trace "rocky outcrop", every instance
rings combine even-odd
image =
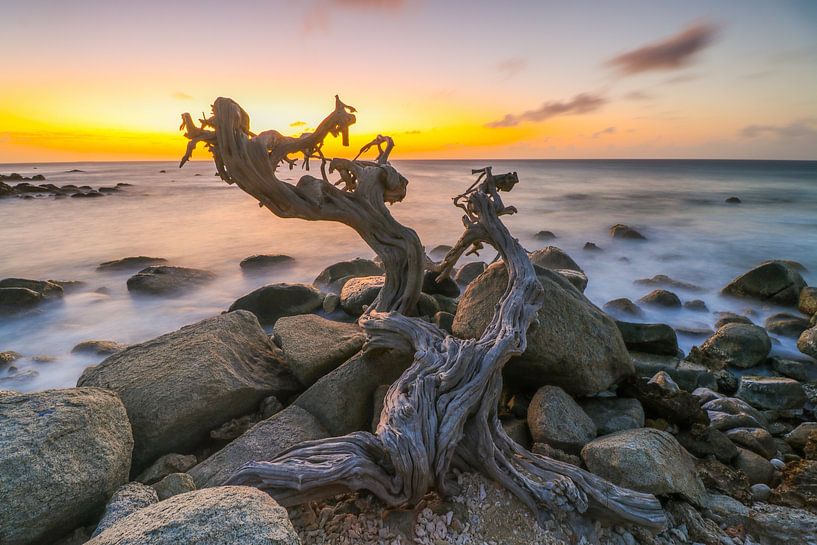
[[[64,534],[95,519],[112,493],[128,479],[133,441],[125,409],[117,396],[112,392],[95,388],[74,388],[27,394],[0,395],[0,543],[11,545],[33,544],[53,541]]]
[[[189,451],[208,436],[210,430],[233,418],[255,411],[262,400],[269,395],[287,396],[298,390],[297,382],[277,356],[271,342],[251,313],[239,311],[216,316],[146,342],[134,345],[108,358],[97,366],[88,368],[79,379],[78,385],[108,388],[118,393],[126,408],[133,430],[134,439],[133,470],[138,473],[159,456],[166,453]]]
[[[148,295],[165,296],[178,295],[198,288],[207,283],[211,282],[216,277],[213,273],[204,270],[188,268],[167,266],[151,266],[142,270],[127,280],[127,287],[129,291]]]
[[[794,306],[798,304],[801,290],[806,287],[806,283],[797,271],[788,264],[780,261],[769,261],[758,266],[732,280],[727,286],[722,289],[722,294],[740,297],[749,297],[771,302],[782,305]]]
[[[259,288],[237,300],[229,307],[229,311],[245,310],[253,313],[263,325],[273,325],[280,317],[304,314],[309,313],[321,307],[323,300],[321,293],[310,286],[299,284],[278,283]]]
[[[557,386],[542,386],[533,397],[528,408],[527,419],[528,427],[534,442],[547,444],[570,453],[575,453],[596,436],[597,432],[595,423],[565,391]]]

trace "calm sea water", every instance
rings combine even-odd
[[[98,199],[5,199],[0,202],[0,276],[83,281],[87,287],[67,294],[62,301],[31,315],[0,318],[0,350],[14,350],[27,356],[15,364],[20,370],[35,369],[40,375],[22,384],[3,381],[6,371],[0,371],[0,388],[32,390],[73,385],[84,367],[102,358],[72,355],[69,350],[77,343],[94,338],[134,344],[223,311],[235,299],[261,285],[276,282],[310,282],[325,266],[343,259],[374,256],[350,229],[338,224],[279,219],[256,205],[252,198],[215,177],[211,162],[193,162],[180,171],[175,163],[85,163],[0,166],[0,173],[43,174],[49,183],[100,186],[126,182],[134,185],[120,194]],[[721,298],[717,291],[736,275],[766,259],[794,259],[807,266],[806,281],[817,285],[817,162],[715,161],[399,161],[394,164],[410,180],[408,197],[391,208],[398,220],[417,229],[427,247],[453,243],[462,231],[460,215],[449,199],[471,183],[470,169],[493,164],[495,172],[518,171],[521,183],[503,199],[521,212],[505,221],[529,251],[553,243],[568,252],[586,271],[590,279],[586,295],[599,306],[616,297],[638,298],[651,290],[632,281],[660,273],[705,287],[704,294],[676,290],[683,300],[702,298],[711,313],[682,310],[647,310],[644,321],[659,321],[683,328],[711,328],[715,311],[755,309],[758,323],[779,308]],[[130,295],[125,286],[129,273],[97,273],[97,263],[132,255],[164,257],[174,265],[209,269],[218,275],[216,282],[176,298],[147,298]],[[262,275],[245,276],[238,265],[242,258],[259,253],[285,253],[297,259],[293,266]],[[646,242],[613,241],[606,230],[614,223],[628,223],[649,238]],[[547,228],[559,237],[549,244],[535,240],[533,234]],[[795,351],[794,340],[781,338],[774,350],[783,353]],[[684,351],[702,339],[683,335],[679,339]],[[596,243],[604,252],[582,251],[587,241]],[[731,195],[744,201],[738,206],[723,203]],[[51,356],[54,361],[36,362],[34,356]]]

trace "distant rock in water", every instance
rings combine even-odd
[[[534,236],[535,239],[544,241],[556,239],[556,235],[551,231],[547,230],[543,230],[536,233]]]
[[[636,230],[631,227],[624,224],[617,224],[610,227],[609,231],[612,238],[616,239],[639,240],[646,240],[646,237]]]
[[[580,272],[584,272],[578,264],[565,252],[559,248],[554,246],[547,246],[530,253],[529,256],[531,263],[537,266],[553,270],[558,269],[567,269]]]
[[[40,174],[35,175],[31,177],[26,177],[21,175],[17,173],[13,173],[6,175],[0,174],[0,180],[15,181],[43,181],[47,178]]]
[[[442,258],[453,248],[449,245],[438,245],[431,249],[428,253],[433,258]]]
[[[725,200],[726,203],[731,204],[739,204],[742,202],[741,199],[735,196],[733,196],[726,199]]]
[[[68,173],[81,173],[85,172],[85,171],[78,169],[72,169],[65,172]]]
[[[644,285],[667,286],[694,292],[701,292],[705,290],[702,287],[686,282],[678,280],[663,274],[659,274],[649,278],[644,278],[635,280],[634,283],[638,285]]]
[[[614,314],[634,316],[642,316],[643,312],[640,307],[628,298],[619,298],[606,302],[603,307],[603,310],[609,314]]]
[[[371,276],[383,274],[384,270],[377,264],[371,260],[358,258],[352,260],[339,262],[332,265],[323,270],[316,278],[313,283],[316,287],[336,292],[339,292],[344,282],[350,278],[355,277]]]
[[[247,257],[240,262],[240,267],[246,272],[250,272],[263,270],[293,264],[295,259],[287,255],[276,255],[262,254]]]
[[[657,306],[671,308],[679,308],[682,306],[680,300],[677,295],[670,291],[662,289],[656,289],[639,299],[641,303],[652,306]]]
[[[0,279],[0,313],[13,313],[34,307],[48,300],[60,299],[63,295],[63,288],[58,284],[48,281],[13,278]]]
[[[313,287],[301,284],[278,283],[259,288],[235,301],[230,307],[228,311],[245,310],[252,312],[262,324],[273,325],[280,317],[311,313],[322,306],[323,298],[320,292]]]
[[[97,267],[97,271],[125,271],[142,269],[149,266],[167,263],[167,260],[163,258],[143,256],[133,256],[100,263]]]
[[[71,351],[73,353],[99,355],[109,355],[118,352],[127,348],[127,345],[122,344],[111,341],[99,340],[88,340],[75,345]]]
[[[152,266],[144,269],[127,280],[128,291],[154,295],[176,295],[199,287],[215,278],[214,274],[208,271],[197,269],[167,266]]]
[[[456,282],[461,285],[466,286],[486,270],[487,265],[483,262],[479,261],[477,262],[467,263],[456,273],[455,278]]]
[[[801,290],[806,287],[806,283],[797,271],[790,265],[782,261],[768,261],[737,277],[721,290],[721,294],[739,297],[748,297],[773,302],[781,305],[794,306],[798,304]]]
[[[591,242],[586,242],[583,248],[584,251],[599,252],[603,251],[603,249],[599,247],[595,244]]]

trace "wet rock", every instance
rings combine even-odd
[[[565,279],[580,292],[584,292],[588,283],[588,277],[582,272],[566,269],[551,269]]]
[[[218,487],[181,494],[139,510],[114,524],[90,541],[87,545],[175,545],[183,543],[200,543],[210,545],[259,544],[270,545],[299,545],[300,541],[285,511],[267,494],[252,487]]]
[[[97,271],[134,271],[143,269],[147,267],[167,263],[166,259],[162,258],[143,256],[133,256],[100,263],[97,267]]]
[[[0,543],[21,544],[51,542],[76,528],[94,520],[104,506],[106,500],[128,478],[133,440],[125,409],[115,393],[97,388],[72,388],[25,394],[0,396],[0,496]]]
[[[603,310],[609,314],[624,316],[638,317],[643,316],[643,312],[639,306],[627,298],[619,298],[606,302],[603,307]]]
[[[668,395],[674,395],[680,393],[681,389],[665,371],[659,371],[647,382],[650,384],[654,384],[658,386]]]
[[[157,503],[159,499],[154,489],[149,486],[136,482],[130,482],[119,487],[114,493],[108,501],[101,519],[90,537],[96,536],[120,520],[138,510],[153,504]]]
[[[448,297],[458,297],[460,293],[460,290],[455,281],[449,278],[446,278],[439,282],[437,279],[439,273],[432,271],[427,271],[424,273],[422,289],[423,292],[431,295],[438,294]]]
[[[455,280],[459,285],[466,286],[472,282],[476,278],[485,270],[487,266],[484,262],[480,261],[464,264],[455,275]]]
[[[567,452],[575,453],[596,436],[597,432],[594,422],[566,392],[557,386],[543,386],[536,393],[532,399],[528,411],[527,418],[528,426],[534,441],[538,443],[546,443]]]
[[[804,287],[800,293],[798,303],[798,309],[803,313],[810,316],[817,314],[817,287]]]
[[[582,409],[592,420],[596,427],[598,435],[605,435],[628,429],[640,428],[644,426],[645,417],[643,409],[638,399],[611,397],[597,397],[583,399],[580,403]]]
[[[124,350],[128,346],[113,341],[95,340],[90,340],[88,341],[83,341],[72,348],[71,352],[80,354],[103,355],[109,355]]]
[[[583,248],[584,251],[595,252],[602,252],[603,250],[594,243],[590,242],[586,242]]]
[[[740,315],[730,312],[717,312],[718,319],[715,323],[714,326],[716,330],[720,328],[729,323],[738,323],[754,325],[751,319],[745,316]]]
[[[352,260],[339,262],[332,265],[323,270],[317,277],[313,283],[316,287],[329,290],[335,292],[339,292],[344,282],[349,278],[382,275],[384,271],[381,267],[371,260],[356,258]]]
[[[160,295],[165,296],[179,294],[196,289],[215,279],[215,275],[208,271],[197,269],[166,266],[151,266],[142,270],[127,280],[128,291],[151,295]]]
[[[802,408],[806,400],[805,392],[799,382],[792,379],[780,377],[752,376],[742,376],[736,396],[756,408],[777,410],[794,409]]]
[[[339,308],[340,304],[340,299],[338,295],[333,293],[328,293],[324,298],[322,305],[322,309],[328,314],[333,312]]]
[[[755,484],[750,487],[751,494],[754,501],[767,501],[771,494],[771,488],[767,484],[759,483],[760,484]]]
[[[688,392],[682,390],[672,393],[666,391],[657,384],[651,383],[641,378],[632,378],[623,383],[619,390],[619,394],[637,399],[642,405],[646,414],[653,417],[663,418],[672,423],[682,425],[690,425],[697,422],[704,424],[708,423],[707,414],[699,405],[698,399]]]
[[[366,277],[357,277],[351,278],[344,283],[340,293],[340,304],[344,311],[353,316],[360,316],[365,310],[370,305],[374,302],[383,286],[385,281],[384,276],[368,276]]]
[[[452,247],[451,245],[441,244],[443,245],[438,245],[430,249],[428,253],[432,257],[439,259],[443,258],[450,250],[451,252]]]
[[[704,458],[708,456],[715,456],[721,463],[728,463],[737,456],[738,452],[736,447],[723,432],[700,423],[696,423],[687,429],[678,433],[676,437],[680,444],[688,451],[695,456],[700,458]]]
[[[661,496],[679,494],[697,505],[705,504],[705,491],[703,483],[697,476],[693,459],[671,434],[648,428],[642,428],[623,431],[598,438],[587,444],[581,451],[582,458],[590,471],[624,487]]]
[[[725,432],[727,436],[734,444],[751,451],[763,457],[768,460],[773,458],[777,450],[777,446],[771,434],[763,428],[733,428]]]
[[[171,453],[162,456],[136,478],[137,481],[148,485],[157,482],[172,473],[178,473],[185,472],[197,464],[197,458],[193,455],[186,455]]]
[[[633,228],[623,224],[616,224],[611,226],[609,230],[611,237],[615,239],[638,240],[647,240],[644,236]]]
[[[751,368],[765,361],[771,349],[771,341],[765,330],[759,326],[737,323],[728,323],[719,329],[701,345],[700,350],[691,352],[689,358],[713,369],[720,369],[728,365],[743,368]]]
[[[793,430],[785,436],[785,441],[794,449],[799,450],[803,450],[810,434],[813,433],[817,433],[817,422],[804,422],[800,424]]]
[[[536,317],[540,326],[532,325],[527,332],[527,350],[523,355],[510,361],[505,370],[507,380],[524,383],[527,388],[534,388],[548,383],[560,386],[573,395],[590,395],[607,389],[635,370],[618,329],[612,319],[596,307],[562,277],[550,270],[537,268],[537,277],[544,290],[544,302]],[[495,306],[507,286],[507,272],[501,262],[490,266],[476,281],[472,282],[461,297],[453,327],[454,334],[461,338],[478,338],[491,320]]]
[[[261,287],[238,299],[230,306],[229,311],[244,310],[252,312],[263,325],[273,325],[280,317],[307,314],[321,307],[323,300],[321,293],[312,287],[302,284],[277,283]]]
[[[269,418],[259,422],[241,436],[188,471],[198,488],[219,486],[243,465],[251,461],[270,460],[285,450],[302,442],[329,437],[329,433],[311,413],[295,405],[292,405]]]
[[[659,274],[652,277],[634,280],[634,284],[638,285],[657,286],[669,287],[682,289],[693,292],[698,292],[705,291],[700,286],[675,279],[667,275]]]
[[[544,241],[556,239],[556,235],[552,232],[547,230],[538,231],[534,236],[535,239]]]
[[[747,477],[750,484],[756,484],[761,483],[766,484],[770,484],[773,478],[775,469],[767,459],[749,450],[738,447],[738,453],[733,462],[734,467],[742,471]]]
[[[61,286],[53,282],[45,280],[34,280],[18,278],[7,278],[0,281],[0,288],[21,288],[30,290],[37,293],[43,299],[57,299],[62,298],[64,291]]]
[[[557,269],[566,269],[580,272],[584,272],[574,260],[569,255],[559,248],[554,246],[547,246],[529,254],[530,261],[535,265],[542,268],[554,270]]]
[[[705,312],[709,310],[706,304],[703,300],[697,299],[686,301],[683,303],[683,307],[689,310],[700,312]]]
[[[808,319],[801,316],[798,316],[787,313],[777,313],[768,317],[764,323],[765,327],[769,332],[786,337],[798,338],[808,327]]]
[[[800,544],[811,545],[817,543],[817,516],[804,510],[794,509],[763,503],[758,503],[752,506],[746,526],[746,532],[762,545]]]
[[[163,453],[189,451],[209,436],[210,430],[233,418],[255,411],[262,399],[270,395],[286,397],[297,391],[299,385],[283,363],[277,359],[275,348],[252,314],[239,311],[216,316],[140,344],[133,345],[85,371],[78,381],[78,385],[108,388],[118,393],[125,405],[134,433],[133,471],[138,473]]]
[[[817,365],[813,364],[815,363],[791,360],[779,357],[771,357],[766,361],[773,370],[782,375],[802,382],[806,382],[817,378]]]
[[[744,502],[748,501],[750,497],[750,484],[745,474],[719,461],[713,457],[708,457],[695,461],[696,471],[699,477],[707,489],[725,494],[728,496]]]
[[[742,202],[741,199],[735,196],[725,198],[725,202],[729,204],[739,204]]]
[[[749,297],[772,302],[780,305],[797,306],[800,292],[807,285],[800,274],[789,265],[780,261],[771,261],[762,264],[739,276],[732,280],[727,286],[722,289],[722,294],[740,297]]]
[[[813,358],[817,359],[817,326],[813,326],[802,333],[798,339],[797,345],[799,351]]]
[[[817,512],[817,461],[809,460],[801,460],[786,465],[783,474],[783,482],[774,489],[770,502],[779,505],[790,507],[807,509],[813,512]]]
[[[360,350],[365,339],[363,332],[358,325],[331,321],[316,315],[307,314],[298,316],[284,317],[277,320],[273,329],[273,334],[276,342],[283,350],[287,364],[294,375],[304,386],[310,386],[320,378],[340,365]]]
[[[663,289],[656,289],[639,299],[640,302],[648,306],[670,308],[681,308],[681,302],[677,295],[670,291]]]
[[[13,288],[0,288],[0,314],[15,312],[34,307],[43,302],[42,295],[32,290],[25,288],[11,287]]]
[[[263,271],[293,264],[295,260],[291,256],[278,254],[261,254],[250,256],[242,260],[239,265],[244,272],[252,272]]]
[[[616,325],[621,333],[625,344],[628,350],[633,351],[673,356],[678,354],[679,349],[675,331],[669,326],[665,324],[651,324],[616,321]]]
[[[11,363],[21,358],[22,355],[14,351],[4,351],[0,353],[0,366]]]
[[[172,473],[163,478],[162,480],[152,485],[158,496],[159,500],[164,500],[171,497],[196,490],[196,486],[191,476],[185,473]]]

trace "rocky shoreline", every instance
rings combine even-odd
[[[643,307],[705,309],[707,304],[675,293],[696,293],[696,286],[664,275],[635,280],[650,292],[637,301],[616,299],[598,308],[583,295],[589,278],[570,256],[553,245],[529,254],[546,296],[524,354],[508,363],[500,415],[507,434],[532,451],[584,468],[615,483],[660,497],[670,524],[656,536],[640,529],[594,525],[578,536],[554,520],[540,528],[525,506],[481,476],[457,474],[458,492],[447,499],[431,494],[413,509],[389,510],[365,492],[284,509],[255,488],[219,486],[247,461],[268,459],[300,442],[376,428],[385,390],[411,362],[410,354],[360,351],[366,338],[354,321],[375,298],[384,282],[379,264],[362,258],[334,264],[319,274],[313,284],[269,284],[236,300],[226,312],[129,348],[110,341],[88,341],[74,350],[110,355],[84,371],[75,388],[23,394],[0,390],[0,543],[142,543],[155,544],[195,542],[207,535],[207,543],[409,543],[432,544],[511,543],[718,544],[817,543],[817,288],[807,286],[798,263],[777,260],[762,263],[723,286],[723,295],[790,309],[755,325],[752,314],[723,313],[687,355],[678,348],[677,330],[666,324],[640,322]],[[428,321],[460,338],[476,337],[484,330],[508,280],[502,264],[466,264],[447,283],[426,282],[419,309]],[[133,272],[126,287],[139,296],[169,297],[195,289],[214,278],[208,271],[175,267],[158,258],[139,256],[100,264],[100,269]],[[44,311],[74,285],[69,282],[7,279],[0,281],[0,308],[8,320],[22,313]],[[0,389],[26,379],[10,371],[22,354],[1,352]],[[245,271],[287,266],[287,256],[253,256],[241,264]],[[797,338],[798,357],[769,356],[777,337]],[[614,225],[610,236],[639,243],[645,238],[627,225]]]
[[[48,197],[61,198],[93,198],[100,197],[121,192],[125,188],[133,185],[121,182],[110,186],[101,186],[95,189],[88,185],[67,184],[60,186],[49,183],[36,185],[29,183],[33,181],[39,182],[46,181],[45,177],[39,173],[28,178],[14,172],[8,175],[0,175],[0,198],[15,197],[23,199],[31,199]],[[12,185],[5,182],[17,182]]]

